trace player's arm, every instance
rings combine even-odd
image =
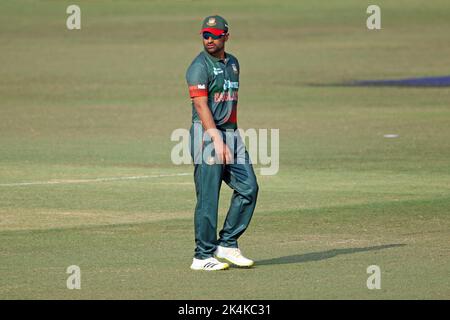
[[[231,163],[232,159],[231,153],[228,147],[224,142],[220,133],[216,126],[208,104],[208,96],[200,96],[192,98],[195,108],[205,130],[210,136],[213,141],[216,154],[225,163]]]
[[[224,163],[231,162],[231,153],[223,141],[221,134],[217,129],[210,109],[208,105],[208,76],[207,67],[202,63],[194,63],[187,69],[186,78],[189,89],[189,93],[195,108],[204,128],[212,138],[216,154]]]

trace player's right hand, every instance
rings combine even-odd
[[[219,163],[227,164],[232,163],[233,158],[230,150],[226,143],[221,139],[217,139],[214,141],[214,145],[216,156],[219,159]]]

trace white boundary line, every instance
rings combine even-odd
[[[23,186],[42,185],[65,184],[78,184],[85,183],[106,182],[113,181],[134,180],[156,178],[182,176],[191,175],[193,173],[178,173],[176,174],[167,174],[153,175],[135,176],[113,177],[102,178],[86,179],[62,180],[41,181],[33,182],[26,182],[14,183],[0,184],[0,187],[10,187]]]

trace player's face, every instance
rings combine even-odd
[[[210,33],[207,32],[203,33],[203,42],[205,50],[209,53],[213,55],[214,54],[220,52],[224,50],[225,43],[228,39],[228,34],[227,34],[223,36],[215,36]]]

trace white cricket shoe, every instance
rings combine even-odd
[[[239,248],[230,248],[219,246],[218,246],[215,252],[215,256],[220,259],[224,259],[233,264],[234,265],[241,267],[250,267],[254,265],[254,261],[251,260],[243,256]]]
[[[229,268],[229,266],[227,263],[223,263],[212,257],[211,258],[203,259],[199,259],[193,258],[193,262],[190,268],[193,270],[199,270],[212,271],[225,270]]]

